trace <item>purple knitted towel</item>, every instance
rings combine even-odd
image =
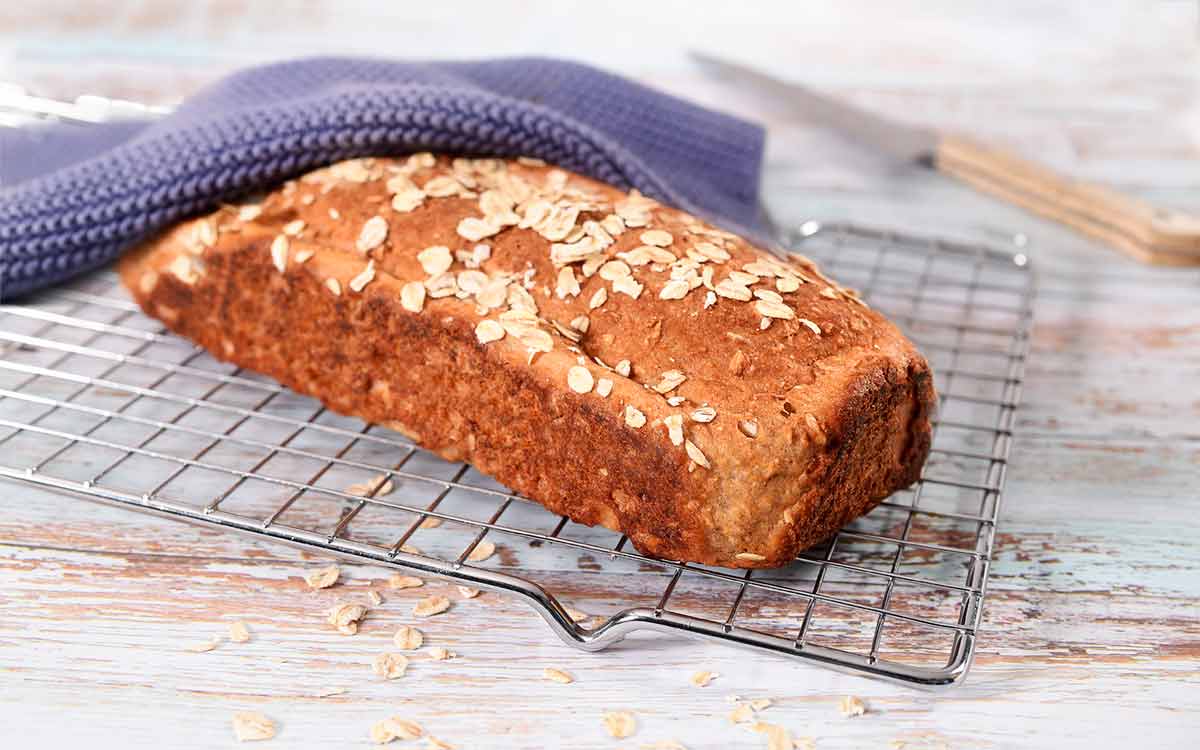
[[[81,126],[58,125],[26,130],[0,129],[0,301],[70,278],[115,259],[123,249],[170,223],[316,167],[346,158],[426,150],[502,156],[531,155],[623,188],[631,188],[760,240],[765,234],[758,209],[758,185],[764,138],[759,126],[691,104],[612,75],[574,63],[541,58],[444,63],[407,63],[369,59],[325,58],[272,64],[233,74],[189,99],[174,113],[156,122]]]

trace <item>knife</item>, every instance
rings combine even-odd
[[[794,83],[783,81],[751,68],[694,51],[690,56],[711,76],[785,108],[792,116],[823,124],[860,143],[899,158],[935,169],[989,194],[1101,240],[1145,263],[1182,266],[1200,264],[1200,217],[1159,207],[1101,186],[1065,177],[1045,166],[963,136],[939,132],[890,120]]]

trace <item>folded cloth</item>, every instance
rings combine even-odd
[[[0,129],[0,301],[55,283],[111,261],[123,250],[170,223],[322,165],[348,158],[426,150],[483,155],[536,157],[628,190],[632,188],[739,233],[763,239],[757,195],[765,134],[759,126],[682,101],[625,79],[576,63],[534,58],[466,62],[410,63],[371,59],[321,58],[272,64],[235,73],[188,99],[173,113],[155,122],[47,126],[30,130]]]

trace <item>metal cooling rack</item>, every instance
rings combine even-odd
[[[918,344],[933,366],[940,399],[931,457],[919,483],[891,498],[782,570],[740,571],[653,559],[636,553],[621,534],[574,523],[508,491],[466,465],[445,462],[388,429],[339,416],[257,374],[221,363],[140,313],[109,270],[0,308],[0,476],[50,487],[85,498],[500,591],[525,597],[564,642],[585,650],[604,649],[638,628],[676,632],[923,686],[950,685],[964,678],[975,651],[1013,427],[1028,349],[1034,281],[1025,257],[974,245],[839,225],[809,223],[785,239],[890,317]],[[395,490],[358,497],[348,487],[386,476]],[[486,539],[498,553],[478,563],[467,558]]]

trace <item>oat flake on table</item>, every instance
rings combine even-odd
[[[219,645],[221,641],[220,637],[215,636],[205,641],[187,648],[187,651],[195,653],[205,653],[213,650]]]
[[[420,648],[424,640],[423,632],[418,629],[410,626],[400,626],[397,630],[393,637],[393,642],[396,647],[405,650],[414,650]]]
[[[548,667],[543,669],[543,677],[548,680],[562,684],[570,684],[574,681],[574,677],[569,673],[563,670]]]
[[[276,733],[275,723],[263,713],[251,711],[236,712],[232,718],[232,725],[237,740],[241,742],[268,740],[274,737]]]
[[[424,581],[418,577],[400,574],[394,574],[388,579],[388,584],[391,589],[403,589],[420,587],[424,585]]]
[[[416,739],[422,736],[423,730],[420,725],[397,716],[393,716],[375,723],[371,728],[370,733],[371,740],[378,744],[386,744],[396,739],[405,740]]]
[[[858,717],[864,715],[867,711],[865,703],[858,696],[844,696],[839,703],[839,710],[842,716],[848,718]]]
[[[425,598],[419,601],[414,605],[413,614],[419,617],[428,617],[442,613],[446,611],[450,608],[450,602],[448,598],[434,595]]]
[[[237,643],[244,643],[250,641],[250,634],[248,629],[244,622],[240,621],[236,621],[229,624],[229,637],[232,642]]]
[[[611,737],[618,739],[623,739],[631,736],[636,730],[636,721],[632,713],[626,711],[606,712],[602,720],[606,730]]]
[[[377,656],[374,660],[372,666],[375,674],[389,680],[397,679],[403,676],[406,672],[408,664],[407,658],[401,654],[389,653],[384,653]]]
[[[311,589],[320,589],[327,588],[335,584],[339,578],[340,574],[340,568],[336,565],[330,565],[308,573],[304,577],[307,584]]]

